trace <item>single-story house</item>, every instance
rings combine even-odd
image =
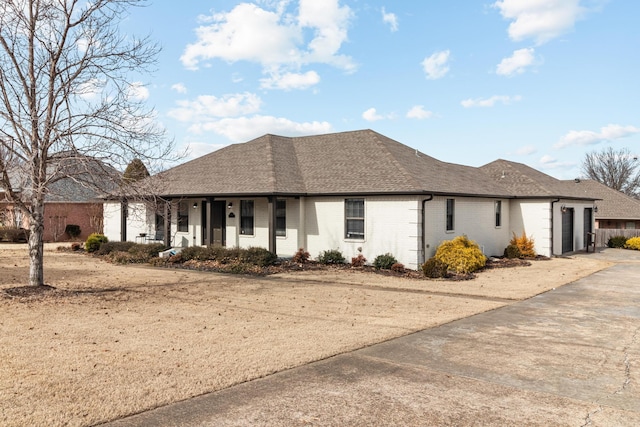
[[[160,239],[170,246],[217,245],[232,247],[264,247],[283,257],[289,257],[302,247],[315,257],[325,250],[338,249],[349,259],[362,253],[370,262],[379,254],[390,253],[408,268],[416,269],[431,256],[442,241],[464,234],[478,243],[487,256],[502,255],[513,234],[525,233],[534,238],[538,254],[549,256],[586,248],[585,232],[593,230],[593,209],[595,198],[580,193],[572,186],[521,164],[499,160],[479,168],[443,162],[371,130],[298,137],[266,135],[245,143],[235,144],[175,167],[149,179],[158,188],[154,198],[165,202],[156,204],[133,197],[128,200],[104,200],[104,232],[110,240],[131,240]]]
[[[578,187],[582,188],[583,192],[599,199],[595,211],[595,229],[640,229],[640,200],[634,198],[594,180],[577,180]]]

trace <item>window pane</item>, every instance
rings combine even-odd
[[[276,203],[276,219],[275,217],[276,222],[275,227],[276,225],[276,236],[286,236],[286,200],[277,200]]]
[[[496,201],[495,204],[495,225],[496,227],[500,227],[501,225],[501,201]]]
[[[447,199],[446,202],[446,231],[450,231],[454,230],[454,210],[455,208],[454,199]]]
[[[364,239],[364,199],[345,199],[345,237],[347,238]]]
[[[240,234],[250,235],[254,235],[254,204],[253,200],[241,200],[241,207],[240,230]]]
[[[189,224],[189,204],[185,201],[181,201],[178,205],[177,227],[179,232],[188,232]]]

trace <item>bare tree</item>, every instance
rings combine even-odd
[[[598,152],[587,153],[582,164],[582,172],[589,178],[599,182],[633,197],[638,197],[640,194],[640,170],[637,156],[631,154],[628,148],[624,148],[617,150],[609,147]]]
[[[71,180],[99,191],[113,190],[121,187],[117,170],[122,170],[134,158],[142,159],[149,163],[165,157],[174,149],[155,122],[153,110],[146,107],[140,94],[141,84],[132,81],[134,77],[152,71],[159,48],[148,39],[122,34],[119,25],[130,7],[145,5],[144,0],[3,0],[0,4],[0,189],[29,219],[30,235],[28,243],[30,260],[29,285],[44,285],[43,250],[44,204],[46,197],[60,180]]]

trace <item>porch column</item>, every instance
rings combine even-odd
[[[121,241],[126,243],[127,239],[127,227],[128,207],[128,203],[126,200],[122,200],[121,203]]]
[[[276,228],[275,224],[276,212],[276,200],[275,196],[268,196],[268,224],[269,246],[269,251],[277,255],[276,242]]]
[[[165,201],[164,206],[164,245],[169,248],[172,244],[171,243],[171,201]]]

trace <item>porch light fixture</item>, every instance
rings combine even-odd
[[[595,204],[593,209],[596,214],[598,211],[598,206],[596,205]]]
[[[566,205],[561,205],[561,210],[563,213],[567,211],[567,209]]]
[[[232,201],[231,203],[230,201],[227,206],[228,209],[231,209],[233,205]]]
[[[196,209],[197,209],[198,205],[196,201],[193,205],[193,208]]]

